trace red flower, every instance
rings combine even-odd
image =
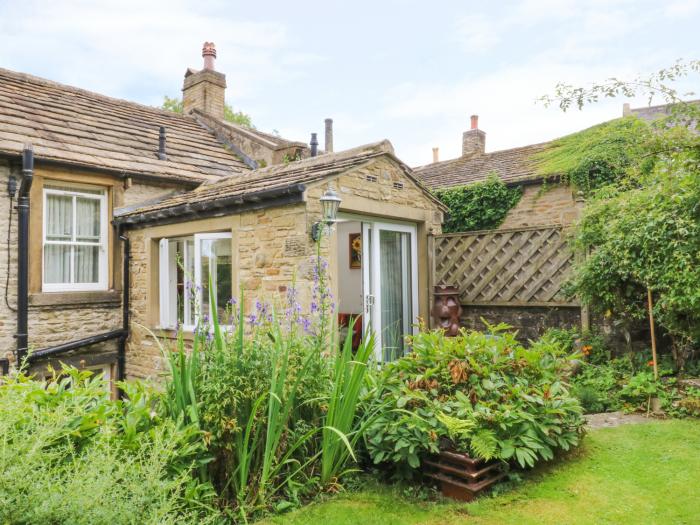
[[[654,361],[653,360],[649,360],[651,361],[648,361],[647,366],[651,366],[650,367],[654,365]]]

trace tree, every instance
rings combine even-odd
[[[224,120],[240,125],[255,129],[255,127],[252,123],[251,117],[247,114],[241,111],[236,112],[230,105],[226,104],[224,106]],[[170,111],[177,113],[183,113],[183,103],[181,99],[168,97],[166,94],[161,108]]]
[[[590,255],[576,265],[568,290],[595,310],[626,322],[645,318],[646,293],[649,289],[655,298],[654,317],[673,339],[677,365],[681,366],[689,350],[700,343],[700,132],[700,106],[679,99],[677,90],[665,84],[693,71],[700,72],[700,60],[686,63],[678,62],[670,68],[630,82],[612,79],[582,89],[559,83],[554,96],[542,98],[548,103],[558,101],[562,110],[596,101],[602,96],[631,95],[661,96],[672,104],[670,114],[648,125],[633,117],[597,127],[585,137],[571,139],[543,161],[550,169],[559,165],[565,175],[579,171],[588,176],[600,174],[602,170],[591,170],[591,159],[608,159],[607,172],[616,176],[598,178],[598,184],[589,185],[588,205],[572,236],[575,249]]]

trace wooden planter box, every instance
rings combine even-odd
[[[497,461],[487,461],[472,458],[467,454],[451,450],[444,450],[437,456],[431,459],[423,461],[424,472],[427,476],[440,482],[442,495],[462,501],[471,501],[476,497],[505,476],[507,472],[507,466]]]

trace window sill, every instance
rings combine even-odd
[[[153,327],[152,331],[157,337],[167,339],[173,340],[177,340],[178,336],[178,331],[174,329],[165,329],[157,327]],[[194,341],[194,335],[193,331],[189,330],[182,330],[183,338],[186,341]]]
[[[113,290],[105,291],[62,292],[50,292],[32,293],[29,297],[29,304],[32,306],[53,306],[90,305],[101,304],[118,306],[121,302],[122,298],[121,292]]]

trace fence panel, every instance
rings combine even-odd
[[[462,304],[485,305],[536,306],[578,306],[577,302],[568,301],[562,290],[574,260],[574,255],[567,244],[563,229],[557,226],[471,232],[436,236],[434,242],[434,284],[454,285],[460,290]]]

